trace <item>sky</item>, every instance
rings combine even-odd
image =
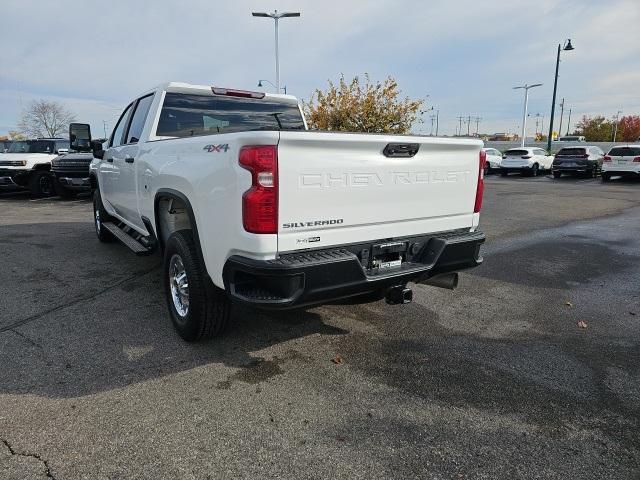
[[[439,111],[439,134],[455,134],[459,116],[481,117],[480,132],[517,132],[522,122],[523,92],[512,87],[528,83],[544,83],[530,92],[528,134],[534,133],[537,113],[548,130],[557,46],[570,37],[576,50],[561,53],[558,101],[565,99],[564,133],[570,108],[572,129],[582,115],[640,114],[640,0],[482,0],[408,1],[399,0],[247,1],[185,0],[180,1],[2,0],[0,7],[2,57],[0,61],[0,136],[16,128],[22,108],[37,98],[58,101],[75,113],[78,121],[90,122],[94,136],[109,134],[123,108],[138,95],[165,80],[255,90],[259,79],[275,80],[273,19],[251,17],[251,11],[300,11],[302,17],[283,19],[280,24],[280,60],[281,82],[293,95],[306,100],[316,88],[325,88],[329,79],[367,74],[375,81],[394,76],[404,96],[426,99],[426,107]],[[413,131],[430,134],[431,124],[428,111]]]

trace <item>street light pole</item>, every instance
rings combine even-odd
[[[280,94],[280,78],[279,55],[279,19],[283,18],[294,17],[300,17],[300,12],[283,12],[279,13],[276,9],[274,12],[270,14],[265,12],[252,12],[252,16],[257,17],[265,17],[272,18],[275,23],[275,59],[276,81],[276,91]]]
[[[570,123],[572,110],[570,107],[568,116],[567,129],[566,134],[567,136],[569,135],[570,127]]]
[[[529,89],[537,87],[543,84],[534,84],[530,85],[526,84],[522,86],[513,87],[513,89],[524,89],[525,91],[524,107],[523,112],[522,131],[521,142],[521,146],[524,147],[525,145],[526,128],[526,124],[528,104],[528,93]]]
[[[615,116],[615,123],[614,130],[613,141],[615,144],[616,140],[619,122],[619,116],[622,111],[618,111]]]
[[[561,50],[570,51],[574,49],[571,43],[571,39],[568,39],[563,48],[561,44],[558,44],[557,53],[557,58],[555,71],[554,86],[552,99],[551,114],[550,122],[549,127],[549,133],[547,143],[547,150],[551,153],[551,145],[553,132],[553,128],[555,108],[557,88],[560,54]]]
[[[565,101],[564,98],[563,98],[560,104],[561,109],[560,122],[559,126],[558,135],[561,136],[563,121],[563,117]]]

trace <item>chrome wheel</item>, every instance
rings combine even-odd
[[[185,317],[188,313],[189,307],[189,288],[187,274],[181,258],[178,254],[174,254],[170,259],[169,270],[169,283],[174,307],[176,311],[181,317]]]
[[[100,235],[101,231],[101,224],[100,217],[100,213],[98,209],[95,209],[95,223],[97,234]]]

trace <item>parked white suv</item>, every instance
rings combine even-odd
[[[486,162],[485,173],[490,173],[493,171],[498,171],[501,165],[503,157],[501,152],[494,148],[482,148],[486,155]]]
[[[541,170],[551,171],[554,156],[550,155],[544,149],[533,147],[519,147],[506,150],[503,154],[503,159],[500,168],[501,175],[505,176],[513,172],[517,172],[524,175],[537,176]]]
[[[477,230],[482,199],[484,156],[481,141],[412,136],[317,132],[307,131],[301,109],[295,97],[168,82],[140,96],[126,108],[104,150],[93,141],[95,159],[91,164],[90,181],[94,189],[94,213],[96,233],[102,242],[117,238],[138,254],[148,254],[158,247],[164,251],[163,283],[174,327],[186,341],[220,334],[229,316],[230,301],[271,309],[303,307],[352,297],[361,301],[384,298],[391,304],[411,302],[410,281],[451,288],[457,284],[457,271],[481,264],[480,246],[485,236]]]
[[[54,187],[53,178],[50,171],[51,167],[51,161],[60,154],[69,153],[69,141],[61,138],[41,138],[32,140],[13,141],[6,153],[0,155],[0,186],[9,187],[19,187],[28,188],[33,196],[46,196],[54,193]]]
[[[610,180],[612,176],[631,176],[636,178],[640,176],[640,145],[627,145],[625,146],[615,146],[611,148],[604,158],[602,166],[602,180],[606,182]]]

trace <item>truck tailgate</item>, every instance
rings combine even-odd
[[[426,137],[316,132],[291,132],[281,131],[278,147],[279,208],[278,250],[282,252],[445,231],[473,226],[473,212],[478,179],[479,153],[483,143],[477,140],[436,138]],[[418,145],[418,152],[412,157],[402,156],[397,145]]]

